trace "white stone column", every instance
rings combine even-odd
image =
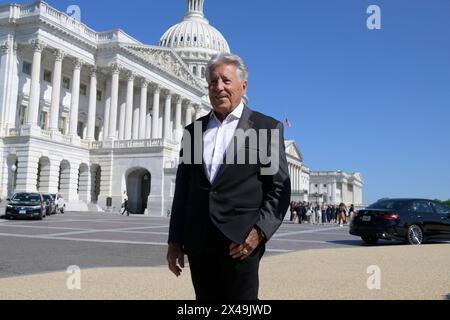
[[[62,75],[62,65],[65,54],[62,50],[55,50],[54,53],[55,59],[53,75],[52,84],[52,96],[50,114],[50,121],[49,130],[57,132],[58,130],[58,125],[60,106],[61,79]]]
[[[119,78],[120,68],[118,64],[114,64],[111,66],[112,70],[112,74],[111,95],[111,104],[109,122],[109,128],[108,139],[112,140],[116,138],[117,118],[118,101],[119,85]]]
[[[174,130],[175,140],[178,142],[180,142],[182,138],[182,129],[181,120],[182,108],[182,104],[183,100],[181,96],[178,96],[176,102],[175,119],[174,126]]]
[[[119,83],[119,113],[118,122],[119,120],[118,127],[118,140],[124,140],[125,134],[125,127],[126,107],[126,90],[127,88]]]
[[[192,120],[192,115],[193,109],[192,104],[188,104],[186,107],[185,120],[185,126],[186,126],[190,125],[193,121]]]
[[[76,58],[73,62],[73,67],[74,67],[73,71],[71,97],[70,119],[69,130],[69,136],[77,136],[78,122],[79,101],[80,83],[80,77],[82,64],[81,60]]]
[[[0,43],[0,106],[9,106],[1,111],[0,123],[2,128],[5,127],[4,135],[9,135],[9,129],[16,127],[16,117],[18,98],[19,75],[18,68],[19,62],[17,52],[18,47],[12,35],[8,35],[6,41]],[[7,192],[6,188],[4,192]]]
[[[138,140],[139,138],[139,133],[140,115],[140,105],[138,106],[134,106],[133,109],[133,116],[132,135],[132,139],[134,140]]]
[[[335,181],[333,181],[332,186],[332,202],[333,204],[337,204],[337,195],[336,197],[337,182]]]
[[[38,39],[36,39],[31,41],[33,52],[33,58],[31,79],[31,83],[29,103],[28,112],[28,117],[27,124],[33,126],[37,126],[38,124],[39,107],[40,97],[40,81],[41,61],[41,57],[42,51],[44,47],[44,43]]]
[[[108,138],[109,130],[110,113],[111,105],[111,80],[107,78],[106,82],[105,95],[105,104],[103,122],[103,130],[102,135],[103,133],[102,139],[103,141],[107,139]]]
[[[145,139],[151,139],[152,125],[152,116],[151,111],[148,111],[147,115],[146,116],[146,122],[145,135]]]
[[[86,139],[91,141],[95,140],[95,122],[96,118],[97,96],[97,73],[96,75],[97,70],[95,66],[90,67],[90,86],[89,97],[88,118],[87,131],[87,135]]]
[[[159,111],[160,105],[159,107],[160,97],[160,88],[157,84],[154,88],[153,101],[152,123],[151,132],[151,139],[158,139],[160,138],[159,133]]]
[[[201,117],[201,113],[202,109],[201,105],[195,105],[195,121],[196,121]]]
[[[125,125],[124,139],[127,140],[131,140],[132,134],[132,128],[133,110],[134,88],[134,84],[135,74],[131,72],[130,71],[127,75],[127,81],[128,79],[127,85],[126,104]]]
[[[139,135],[138,139],[145,139],[146,137],[146,127],[147,105],[147,99],[148,85],[148,81],[144,79],[142,79],[140,83],[141,87],[140,105],[139,120]]]
[[[171,108],[171,102],[172,96],[170,92],[171,91],[166,90],[165,93],[166,97],[165,102],[164,115],[163,124],[164,122],[163,129],[163,135],[164,139],[168,139],[168,140],[172,139],[172,135],[170,129]]]

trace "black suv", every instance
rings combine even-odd
[[[44,199],[41,194],[37,193],[16,193],[11,199],[7,199],[8,203],[5,211],[5,215],[6,219],[15,218],[31,218],[41,220],[46,216],[46,203]]]
[[[367,208],[356,213],[350,225],[350,234],[361,237],[364,242],[368,244],[376,244],[379,239],[394,240],[400,240],[412,244],[420,244],[427,240],[435,239],[438,240],[450,240],[450,208],[443,204],[437,201],[422,199],[381,199]]]

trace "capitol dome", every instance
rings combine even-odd
[[[224,37],[217,29],[210,25],[203,12],[204,0],[187,0],[188,6],[188,11],[183,20],[177,24],[168,29],[160,39],[159,46],[170,48],[177,52],[190,68],[194,75],[205,82],[205,68],[207,63],[213,55],[221,52],[230,53],[230,49],[228,44]]]

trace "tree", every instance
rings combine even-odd
[[[443,201],[444,205],[445,203],[450,209],[450,199],[446,201]]]

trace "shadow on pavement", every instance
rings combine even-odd
[[[365,244],[362,240],[355,239],[357,240],[340,240],[326,241],[327,243],[331,243],[340,245],[351,246],[365,247],[384,246],[393,246],[404,245],[404,243],[400,241],[391,241],[381,240],[375,245],[369,245]]]

